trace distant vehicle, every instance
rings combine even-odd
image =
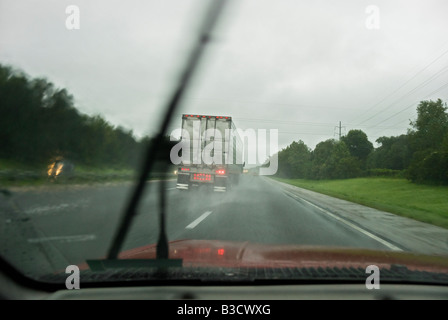
[[[244,165],[243,161],[243,144],[232,118],[228,116],[190,115],[184,114],[182,117],[182,139],[189,155],[183,154],[181,163],[177,171],[177,189],[184,190],[188,190],[195,187],[203,186],[207,186],[218,192],[225,192],[233,185],[238,184],[241,173],[242,174]]]
[[[57,157],[48,167],[47,173],[50,180],[55,180],[63,176],[65,177],[72,176],[74,172],[74,165],[72,162],[61,157]]]
[[[252,175],[253,176],[257,176],[259,175],[260,167],[254,167],[256,168],[252,168],[248,170],[248,174]]]

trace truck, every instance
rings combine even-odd
[[[190,190],[195,188],[204,187],[212,189],[216,192],[225,192],[238,183],[245,164],[243,161],[243,143],[231,116],[218,116],[191,114],[182,114],[181,137],[182,143],[181,156],[181,160],[177,172],[177,189],[182,190]]]

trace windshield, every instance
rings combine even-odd
[[[0,257],[27,278],[64,284],[71,269],[81,269],[81,283],[143,279],[149,280],[192,279],[224,281],[340,279],[359,279],[364,283],[371,270],[381,269],[385,280],[448,283],[448,36],[448,3],[442,0],[418,1],[375,1],[374,5],[354,0],[328,1],[209,1],[201,0],[163,1],[57,0],[21,1],[0,0]],[[151,269],[165,270],[163,278]]]

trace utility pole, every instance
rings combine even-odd
[[[341,139],[341,121],[339,121],[339,142]]]
[[[333,136],[338,135],[339,141],[341,140],[342,136],[342,129],[343,127],[345,131],[345,127],[342,126],[342,122],[340,121],[339,120],[339,125],[334,127],[334,132]],[[339,130],[338,131],[336,134],[335,130]]]

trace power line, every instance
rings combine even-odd
[[[373,109],[378,105],[397,92],[415,78],[424,71],[441,58],[446,54],[448,53],[448,50],[447,50],[443,52],[443,53],[433,60],[427,65],[422,69],[415,74],[413,76],[392,92],[376,103],[367,110],[366,113]],[[447,42],[445,42],[441,47],[445,46]],[[355,120],[360,117],[351,120],[350,122],[354,122],[352,121]]]
[[[327,135],[329,134],[317,133],[301,132],[293,132],[283,131],[279,131],[279,134],[286,134],[303,135],[311,135],[322,136]]]
[[[382,127],[376,127],[379,128],[387,128],[384,130],[397,129],[401,129],[396,127],[397,125],[402,123],[406,121],[410,121],[410,119],[403,119],[388,127],[390,128]],[[425,97],[425,98],[430,96],[431,95],[436,91],[438,91],[444,87],[446,87],[448,84],[448,83],[441,87]],[[414,112],[410,117],[410,118],[414,118],[417,116],[417,112]],[[375,131],[372,136],[375,137],[375,134],[379,133],[379,131]],[[448,100],[448,98],[443,98],[443,100]],[[419,102],[415,102],[413,105],[417,104]],[[385,119],[383,122],[387,120],[389,119]],[[405,108],[406,110],[409,106]]]
[[[249,100],[244,100],[229,98],[216,98],[200,97],[196,98],[192,97],[188,97],[183,100],[188,101],[208,101],[226,103],[250,104],[255,105],[264,105],[274,107],[278,106],[295,107],[295,108],[300,107],[312,109],[334,109],[334,106],[329,107],[328,105],[314,105],[298,103],[287,103],[281,102],[283,103],[273,102],[265,102]],[[337,107],[338,110],[353,110],[356,108]]]
[[[436,78],[445,72],[448,71],[448,66],[445,66],[444,68],[440,70],[435,74],[418,85],[402,96],[373,115],[358,124],[358,125],[364,123],[369,120],[375,117],[379,114],[407,96],[419,89],[427,85],[428,84]]]
[[[315,122],[308,122],[290,121],[284,120],[264,119],[256,119],[242,118],[238,118],[234,117],[233,119],[239,122],[239,123],[244,122],[263,122],[275,124],[291,125],[302,126],[319,126],[324,127],[333,126],[333,123]],[[368,125],[363,125],[365,126],[358,126],[362,128],[364,127],[368,127]],[[383,128],[388,128],[388,126],[387,126]]]
[[[295,121],[281,120],[267,119],[263,119],[245,118],[233,117],[234,120],[246,122],[263,122],[279,124],[301,125],[308,126],[324,126],[329,127],[327,126],[332,125],[332,123],[312,122],[301,122]]]
[[[403,109],[395,113],[394,114],[378,123],[376,124],[380,124],[392,118],[408,109],[416,104],[414,101],[413,103],[409,105]],[[448,83],[446,83],[440,87],[423,98],[424,99],[446,88],[448,88]],[[369,128],[377,126],[375,125],[371,126]]]
[[[385,130],[394,129],[402,129],[396,127],[397,125],[402,123],[406,121],[409,121],[409,119],[403,119],[391,126],[390,127],[389,129],[385,129]],[[372,137],[376,137],[374,136],[380,132],[381,131],[377,131],[372,134]],[[411,118],[415,116],[416,114],[417,113],[413,113],[413,116],[412,114]]]

